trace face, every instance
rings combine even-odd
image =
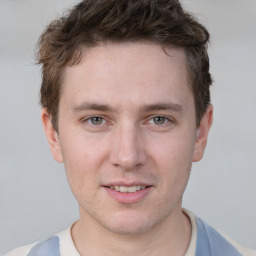
[[[186,67],[186,59],[183,50],[171,48],[166,49],[167,55],[160,46],[152,44],[135,43],[113,44],[109,43],[103,46],[98,46],[85,51],[81,62],[74,66],[66,68],[59,106],[58,133],[54,131],[46,111],[42,111],[42,119],[54,158],[60,162],[64,162],[69,183],[80,207],[81,219],[115,233],[129,234],[142,233],[155,228],[159,223],[164,223],[178,212],[181,212],[181,204],[182,196],[188,180],[192,162],[201,159],[206,143],[207,136],[211,123],[212,109],[209,107],[201,122],[200,127],[196,127],[194,102]]]

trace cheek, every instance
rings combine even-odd
[[[64,163],[69,184],[74,195],[78,199],[85,193],[91,195],[96,187],[99,183],[99,173],[100,167],[104,161],[105,153],[102,146],[100,151],[100,145],[95,143],[95,142],[92,138],[88,138],[84,136],[80,136],[76,135],[78,136],[67,137],[61,141],[61,147]]]
[[[192,134],[188,133],[177,133],[175,134],[171,134],[168,136],[161,136],[157,138],[153,138],[150,143],[151,143],[150,149],[150,154],[157,164],[161,164],[167,168],[174,169],[178,168],[182,170],[187,169],[192,161],[193,154],[194,148],[194,140]]]
[[[178,197],[184,190],[188,181],[192,163],[193,151],[193,141],[192,136],[185,136],[184,133],[182,135],[176,134],[173,136],[166,137],[161,141],[160,139],[155,145],[152,149],[150,153],[160,177],[162,177],[161,181],[163,190],[168,191],[167,194],[176,194]]]
[[[83,172],[88,169],[90,169],[94,166],[100,165],[101,161],[105,156],[107,152],[106,153],[106,148],[104,143],[104,139],[98,136],[87,134],[83,131],[78,132],[75,130],[74,132],[70,131],[66,131],[63,135],[61,139],[61,148],[65,165],[69,169],[76,172]],[[65,136],[66,133],[70,136]]]

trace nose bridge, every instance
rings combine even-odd
[[[139,128],[134,124],[128,122],[124,122],[123,124],[116,127],[116,131],[112,150],[112,161],[114,165],[119,166],[126,170],[130,170],[138,166],[143,164],[145,160],[145,153],[142,146],[140,132]]]

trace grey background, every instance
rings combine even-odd
[[[38,102],[38,94],[40,86],[40,70],[34,63],[34,47],[38,37],[46,25],[63,11],[78,1],[70,0],[0,0],[0,255],[12,248],[44,238],[66,227],[78,217],[78,208],[68,186],[63,166],[54,162],[50,153],[40,122],[40,108]],[[212,34],[212,43],[209,50],[211,59],[211,70],[215,79],[215,83],[212,89],[212,101],[215,108],[215,118],[204,160],[193,165],[191,179],[184,197],[184,207],[193,211],[211,224],[219,228],[241,243],[256,249],[256,95],[256,0],[183,0],[184,7],[198,15],[200,21],[206,25]]]

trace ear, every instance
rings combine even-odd
[[[54,158],[57,162],[63,162],[63,159],[60,145],[59,138],[57,131],[54,128],[51,121],[51,118],[48,113],[46,109],[44,107],[41,112],[41,118],[45,133],[51,150],[51,152]]]
[[[211,105],[209,105],[207,109],[200,122],[200,124],[198,128],[197,127],[196,139],[195,146],[194,144],[193,162],[196,162],[201,160],[203,156],[205,148],[207,144],[207,140],[209,131],[211,127],[213,119],[213,106]]]

